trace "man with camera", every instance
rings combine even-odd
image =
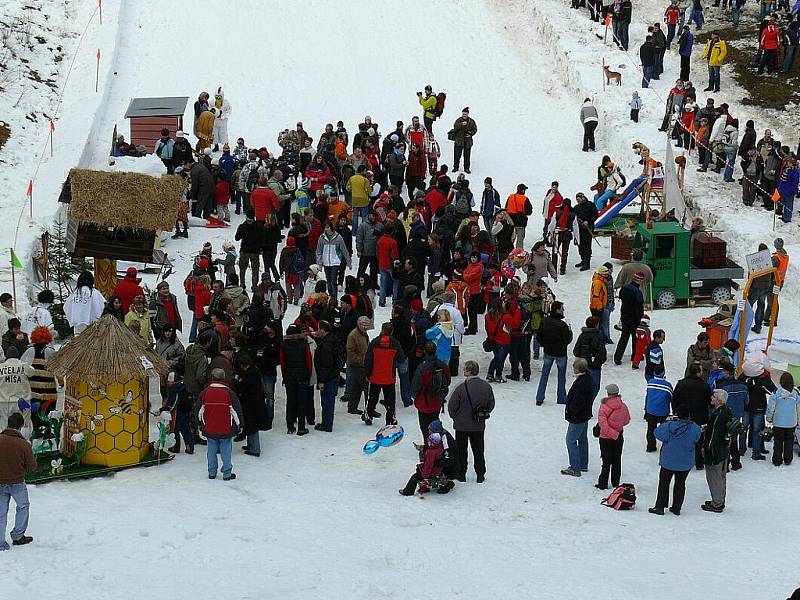
[[[474,466],[478,483],[483,483],[485,479],[484,437],[485,423],[495,405],[495,401],[491,385],[484,380],[478,377],[479,369],[477,362],[470,360],[465,362],[463,372],[466,379],[455,388],[448,402],[448,412],[453,421],[453,427],[456,433],[457,457],[460,471],[457,480],[465,483],[468,464],[468,445],[472,447]]]
[[[418,101],[424,112],[423,116],[425,129],[429,132],[432,132],[432,128],[433,122],[436,118],[437,97],[433,94],[431,85],[426,85],[424,97],[422,92],[417,92]]]

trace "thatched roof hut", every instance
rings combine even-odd
[[[61,377],[68,376],[98,383],[107,383],[135,377],[143,378],[150,374],[144,364],[142,358],[152,364],[152,368],[161,375],[166,375],[169,369],[164,360],[148,347],[144,340],[111,315],[106,315],[87,327],[82,333],[71,340],[52,356],[47,365],[49,370]]]
[[[102,226],[153,231],[171,229],[174,224],[185,183],[180,176],[168,175],[156,177],[138,173],[88,170],[73,168],[69,175],[71,190],[70,217],[80,222]]]

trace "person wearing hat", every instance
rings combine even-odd
[[[670,512],[676,515],[680,514],[685,494],[685,483],[694,461],[695,445],[701,437],[701,430],[699,426],[689,420],[689,409],[686,405],[682,405],[677,408],[675,416],[660,424],[655,431],[655,437],[663,443],[659,458],[660,470],[657,496],[655,505],[647,511],[653,514],[663,515],[669,503],[669,487],[674,477],[673,497]]]
[[[771,256],[772,264],[777,270],[774,276],[774,284],[780,288],[784,287],[789,264],[789,256],[784,246],[784,240],[779,237],[774,240],[774,251]],[[770,318],[772,314],[775,295],[770,293],[767,300],[767,307],[763,324],[768,326]],[[779,303],[775,310],[775,315],[774,326],[778,325],[778,317],[780,306]]]
[[[575,217],[578,228],[578,250],[581,261],[574,266],[582,271],[586,271],[591,268],[590,264],[592,255],[592,245],[594,238],[594,225],[598,215],[598,210],[594,203],[589,201],[587,197],[579,191],[576,195],[576,203],[572,210]]]
[[[635,350],[635,344],[636,330],[639,325],[644,314],[644,299],[641,288],[645,276],[643,272],[638,272],[633,275],[633,280],[620,289],[619,297],[621,302],[621,321],[622,331],[614,355],[614,361],[616,365],[621,365],[622,358],[630,342],[632,356]]]
[[[728,469],[729,446],[728,437],[736,438],[736,434],[740,426],[738,419],[734,418],[727,404],[729,395],[724,389],[715,389],[711,396],[711,413],[706,427],[703,445],[706,479],[712,499],[704,503],[700,508],[705,511],[719,513],[723,512],[725,506],[726,492],[726,476]]]
[[[473,138],[477,131],[477,126],[475,121],[470,116],[470,112],[469,107],[463,107],[460,118],[455,121],[453,127],[448,134],[448,138],[454,142],[454,162],[453,173],[460,170],[459,165],[463,153],[464,161],[464,170],[467,174],[471,173],[470,169],[471,151],[473,144]]]
[[[514,224],[515,242],[515,247],[520,248],[524,246],[525,231],[527,226],[528,218],[532,213],[532,206],[530,201],[526,195],[527,185],[522,184],[518,184],[516,193],[510,195],[507,200],[506,207],[506,211],[511,218]]]
[[[621,460],[624,442],[623,430],[630,422],[630,415],[629,410],[620,395],[619,387],[613,383],[605,386],[606,396],[601,400],[601,404],[598,414],[599,444],[602,463],[601,470],[595,487],[602,490],[608,489],[609,477],[613,488],[619,487],[621,478]]]
[[[160,138],[154,142],[154,152],[162,161],[167,170],[167,174],[173,174],[176,165],[173,160],[175,142],[170,136],[169,128],[162,128]]]
[[[187,140],[183,131],[180,130],[176,132],[172,148],[172,164],[176,167],[183,165],[194,163],[194,155],[192,147],[189,141]]]
[[[451,375],[447,364],[436,357],[436,344],[428,340],[424,346],[424,359],[414,373],[411,385],[411,396],[418,411],[419,424],[422,435],[426,435],[430,423],[437,420],[439,415],[442,411],[451,381]]]
[[[482,193],[480,207],[480,213],[483,219],[484,229],[491,233],[497,212],[501,209],[500,198],[498,191],[493,186],[493,182],[492,177],[486,177],[484,181],[484,189]]]
[[[121,298],[123,315],[127,313],[135,297],[140,296],[144,296],[144,292],[138,283],[142,280],[138,275],[138,271],[136,267],[132,266],[127,268],[125,277],[118,282],[113,291],[113,295],[117,295]]]
[[[684,25],[681,32],[678,42],[680,61],[680,78],[684,81],[689,81],[691,64],[690,63],[691,55],[694,42],[694,37],[690,30],[689,25]]]
[[[585,98],[580,113],[580,120],[584,131],[582,152],[595,151],[595,131],[599,123],[598,113],[590,98]]]
[[[432,132],[432,126],[437,117],[436,112],[437,99],[433,92],[431,85],[425,85],[424,96],[421,92],[417,92],[418,101],[423,111],[423,117],[425,129],[429,132]]]

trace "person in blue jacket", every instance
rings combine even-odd
[[[233,175],[238,166],[237,162],[231,154],[230,148],[228,144],[223,144],[223,152],[219,160],[219,165],[225,173],[228,182],[232,182]]]
[[[695,463],[695,446],[701,435],[701,428],[690,420],[690,411],[688,406],[684,404],[678,407],[676,416],[660,424],[655,431],[655,436],[662,444],[659,462],[660,466],[658,490],[655,506],[648,509],[650,513],[662,515],[669,502],[669,487],[674,476],[675,481],[673,489],[672,505],[668,511],[679,516],[685,494],[685,482],[692,467]]]
[[[749,405],[749,389],[745,382],[737,378],[736,368],[732,363],[725,361],[720,365],[724,376],[715,383],[716,389],[721,389],[727,391],[727,408],[731,412],[733,421],[742,422],[746,409]],[[738,470],[742,468],[741,455],[746,453],[746,444],[747,432],[743,431],[737,436],[731,436],[730,443],[730,458],[731,470]],[[741,450],[742,445],[745,451]]]
[[[781,375],[779,387],[769,398],[766,414],[766,421],[773,426],[774,437],[772,462],[776,466],[781,466],[784,462],[787,466],[792,463],[793,453],[793,440],[796,427],[800,424],[800,395],[795,387],[795,381],[790,373],[786,372]]]
[[[494,223],[496,213],[501,209],[500,198],[498,191],[493,186],[493,181],[491,177],[486,177],[484,181],[485,186],[482,195],[480,209],[480,213],[483,219],[485,230],[491,233],[492,227]]]
[[[425,338],[433,342],[436,346],[436,358],[447,363],[449,362],[452,354],[453,328],[453,322],[450,317],[450,313],[444,309],[440,309],[437,314],[437,323],[426,331]]]
[[[653,377],[647,380],[647,388],[645,404],[645,419],[647,423],[647,431],[646,435],[647,445],[646,452],[656,452],[656,437],[654,433],[657,427],[665,421],[670,412],[670,405],[672,400],[673,390],[672,384],[666,379],[663,365],[656,365]]]

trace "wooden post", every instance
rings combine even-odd
[[[96,85],[95,90],[97,94],[99,87],[99,65],[101,53],[100,54],[100,49],[98,49],[96,55]]]
[[[101,26],[102,24],[102,0],[98,0],[99,18],[99,22]]]
[[[749,331],[746,320],[746,305],[745,305],[740,316],[739,342],[740,346],[737,364],[737,373],[741,374],[742,370],[742,366],[747,337]],[[742,302],[749,304],[748,300],[749,292],[752,282],[759,277],[772,274],[777,272],[777,268],[773,267],[765,269],[749,274],[747,281],[742,292]],[[774,325],[774,320],[777,313],[777,304],[773,302],[772,314],[770,320],[770,328],[768,336],[768,347],[771,342],[772,332]]]
[[[606,87],[605,66],[606,68],[605,59],[603,56],[602,61],[602,77],[603,91],[605,91]]]
[[[12,247],[10,250],[11,273],[12,277],[12,286],[13,302],[14,310],[16,313],[17,307],[17,297],[15,275],[14,254],[14,250]]]
[[[50,148],[51,158],[52,158],[54,153],[53,150],[53,145],[54,129],[55,129],[53,120],[51,119],[49,124],[50,130]]]
[[[27,195],[29,199],[30,213],[30,217],[32,220],[33,215],[32,206],[32,200],[33,184],[32,180],[29,180],[29,182],[26,195]]]
[[[772,342],[774,327],[778,312],[779,306],[779,293],[780,289],[777,285],[773,285],[772,292],[772,303],[769,319],[769,327],[766,347],[767,351]]]

